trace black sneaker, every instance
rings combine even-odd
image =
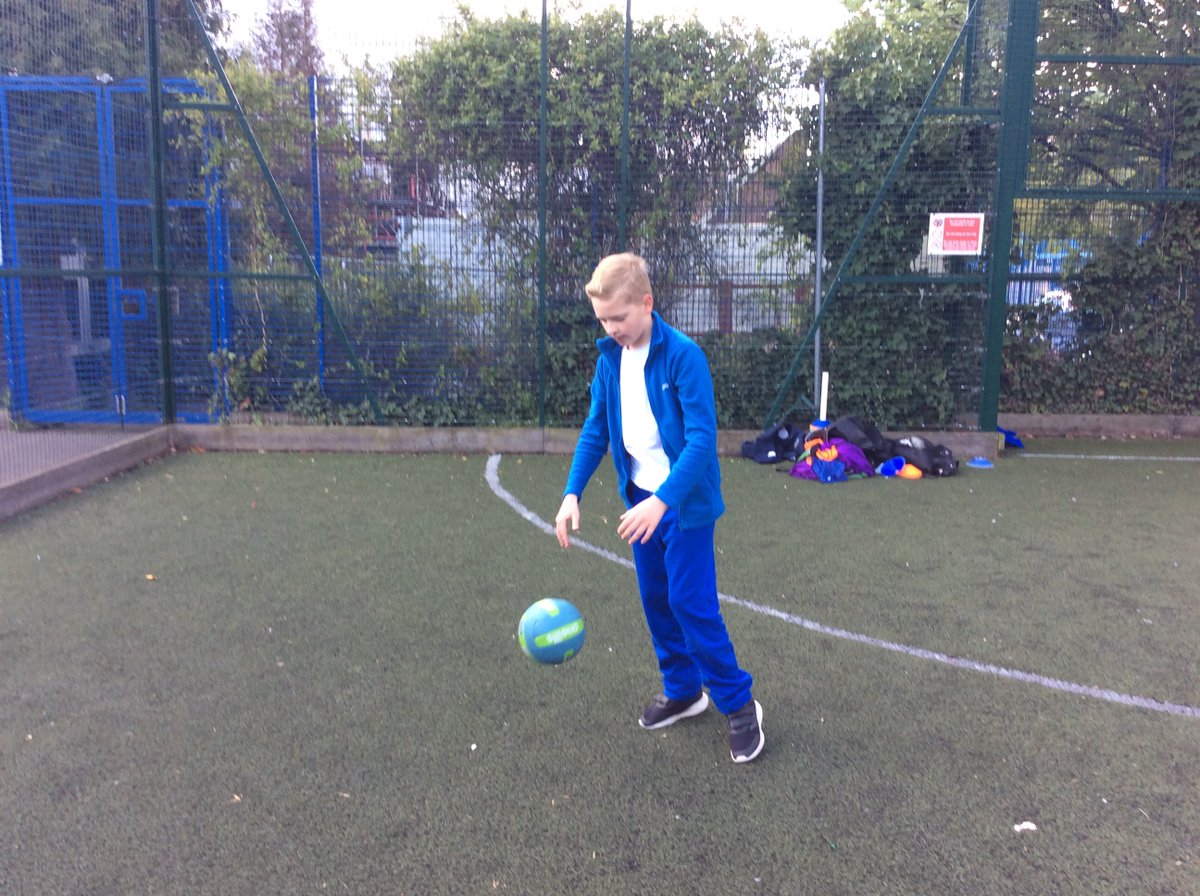
[[[706,710],[709,704],[709,697],[703,690],[691,698],[679,700],[672,700],[661,694],[656,697],[654,703],[646,708],[639,719],[639,725],[645,729],[656,729],[669,726],[682,719],[698,715]]]
[[[765,744],[765,736],[761,727],[763,711],[761,704],[753,699],[740,709],[728,715],[729,727],[729,740],[731,757],[735,763],[744,763],[755,759],[761,752]]]

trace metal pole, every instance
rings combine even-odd
[[[323,280],[317,270],[311,253],[305,243],[294,218],[272,173],[214,45],[205,28],[203,20],[193,0],[183,0],[202,40],[210,63],[229,102],[222,110],[232,112],[252,153],[310,278],[319,292],[328,299]],[[377,421],[383,423],[385,418],[351,342],[334,308],[327,303],[326,306],[337,334],[348,354],[350,363],[358,376]]]
[[[162,415],[164,423],[174,423],[177,414],[174,381],[172,308],[170,303],[167,243],[167,206],[164,169],[165,143],[163,128],[163,104],[160,53],[159,0],[145,0],[145,31],[148,89],[148,123],[149,149],[152,185],[152,220],[151,224],[152,258],[157,294],[157,325],[159,342]],[[125,398],[122,394],[118,399],[123,418]]]
[[[310,158],[312,189],[313,239],[313,260],[317,275],[323,277],[322,248],[321,199],[318,107],[317,78],[314,74],[308,77],[309,108],[311,125],[310,145]],[[316,297],[318,374],[321,391],[324,393],[326,382],[325,323],[324,299],[321,289],[316,289]]]
[[[976,58],[979,40],[979,18],[981,14],[979,3],[969,3],[968,7],[967,20],[965,24],[966,33],[963,52],[963,70],[960,100],[963,107],[968,108],[974,106],[974,97]]]
[[[814,319],[819,321],[822,302],[824,240],[823,235],[824,185],[823,161],[825,140],[825,94],[826,82],[823,75],[819,81],[818,132],[816,232],[815,242]],[[815,328],[813,340],[814,348],[814,408],[819,408],[818,400],[820,396],[822,363],[821,354],[820,327]]]
[[[629,120],[631,85],[631,51],[632,29],[631,0],[626,0],[626,14],[623,71],[623,94],[620,142],[621,172],[619,219],[618,223],[619,229],[618,250],[624,252],[627,248],[627,228],[630,182],[629,147]]]
[[[1007,313],[1007,295],[1010,272],[1010,252],[1013,234],[1013,208],[1015,197],[1025,184],[1028,164],[1039,13],[1038,0],[1011,0],[1001,96],[1001,126],[997,154],[998,162],[994,220],[992,225],[988,304],[986,310],[985,339],[979,419],[980,431],[996,432],[1002,365],[1002,352]]]
[[[827,310],[867,234],[870,227],[883,204],[885,196],[897,177],[920,131],[921,126],[950,71],[951,65],[961,48],[964,40],[965,29],[960,32],[935,78],[878,191],[862,218],[841,262],[836,271],[819,313],[810,326],[781,384],[774,402],[767,415],[764,427],[778,421],[787,393],[795,379],[802,361],[802,351],[820,325],[820,318]]]
[[[547,225],[548,105],[548,17],[547,0],[543,0],[542,5],[540,77],[541,84],[539,135],[538,218],[538,416],[540,428],[546,426],[546,338],[547,316],[546,302],[547,260]]]

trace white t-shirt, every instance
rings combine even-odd
[[[622,427],[624,447],[631,459],[633,482],[640,488],[653,493],[665,480],[670,473],[670,462],[662,447],[659,431],[647,395],[644,369],[649,350],[649,343],[641,348],[623,348],[621,354],[620,383]]]

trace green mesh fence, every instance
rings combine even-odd
[[[1090,3],[983,0],[972,6],[855,17],[824,46],[797,54],[761,35],[710,32],[696,23],[642,22],[617,10],[546,23],[527,18],[459,23],[407,53],[357,66],[332,65],[299,37],[291,53],[230,47],[218,9],[181,2],[5,2],[0,11],[3,277],[5,408],[17,425],[260,419],[453,425],[576,424],[585,412],[597,328],[580,289],[599,255],[629,247],[650,259],[659,310],[704,345],[712,362],[722,426],[754,428],[775,417],[813,415],[819,371],[830,372],[830,414],[856,413],[888,426],[978,427],[998,410],[1195,410],[1196,166],[1196,10],[1185,4],[1144,5],[1099,16]],[[933,214],[984,216],[979,252],[940,255],[929,242]],[[1009,46],[1021,16],[1034,16],[1037,45]],[[157,15],[158,54],[147,53],[147,14]],[[1025,101],[1013,65],[1028,63]],[[1029,140],[1012,142],[1014,123],[1028,124]]]
[[[1194,413],[1200,377],[1197,354],[1197,303],[1200,296],[1200,245],[1196,240],[1200,176],[1195,149],[1200,96],[1196,42],[1200,27],[1200,10],[1193,4],[1138,4],[1107,12],[1091,3],[1068,2],[1043,5],[1027,181],[1015,204],[1012,255],[1022,277],[1023,302],[1010,316],[1011,349],[1006,362],[1001,407],[1016,411],[1061,411]],[[1040,270],[1053,269],[1050,278],[1040,277]]]
[[[931,215],[981,216],[989,224],[995,217],[996,140],[1005,32],[999,3],[976,4],[972,19],[952,14],[932,21],[938,36],[892,29],[893,24],[863,17],[849,24],[838,44],[819,55],[809,71],[826,79],[824,153],[805,153],[790,170],[787,186],[793,217],[784,224],[808,239],[815,239],[818,214],[823,225],[824,282],[820,318],[810,326],[792,367],[797,382],[785,382],[768,418],[813,411],[818,367],[829,374],[828,417],[854,412],[887,425],[974,426],[978,419],[987,283],[986,241],[981,239],[965,254],[943,254],[950,242],[931,244]],[[798,133],[808,147],[819,146],[820,108],[808,113]],[[908,70],[898,77],[899,66],[871,64],[881,51],[890,59],[908,59]],[[816,365],[807,359],[810,348],[819,351]]]

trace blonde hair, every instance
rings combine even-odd
[[[609,300],[620,298],[630,302],[636,302],[652,292],[647,263],[641,256],[626,252],[607,256],[600,261],[585,287],[585,291],[589,298],[595,300]]]

